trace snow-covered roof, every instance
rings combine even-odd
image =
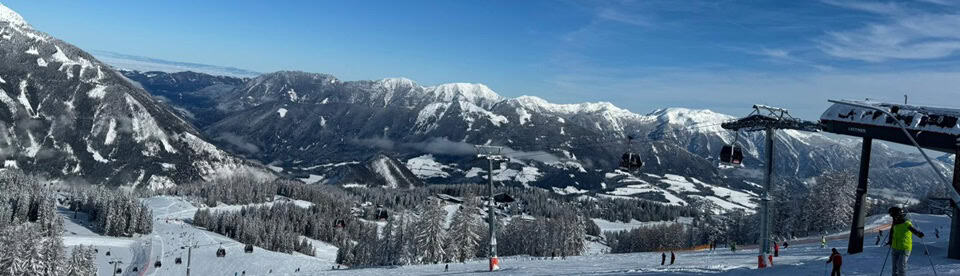
[[[960,135],[960,126],[957,125],[960,118],[960,110],[948,108],[919,106],[895,104],[866,101],[844,101],[856,104],[871,106],[889,111],[898,117],[909,129],[955,135]],[[899,127],[894,119],[876,110],[839,103],[835,103],[822,114],[821,121],[833,121],[850,122],[867,125],[887,127]]]

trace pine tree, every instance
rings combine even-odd
[[[475,257],[480,245],[482,228],[477,217],[477,201],[472,196],[466,195],[464,203],[454,216],[451,223],[449,233],[446,252],[448,255],[447,259],[462,262],[468,259]]]
[[[852,220],[853,212],[853,200],[856,184],[856,174],[839,172],[827,172],[817,178],[817,183],[811,188],[810,193],[807,197],[807,203],[804,209],[806,212],[805,217],[812,230],[817,232],[824,231],[842,229]]]
[[[446,216],[446,212],[442,207],[439,201],[432,199],[422,206],[421,216],[417,223],[416,242],[418,252],[421,258],[422,263],[437,263],[442,261],[445,255],[444,250],[444,242],[446,238],[446,232],[444,228],[444,221]]]
[[[66,276],[87,276],[96,274],[97,268],[95,263],[96,257],[95,253],[92,247],[79,246],[74,249],[63,272]]]

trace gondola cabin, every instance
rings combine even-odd
[[[624,170],[629,171],[636,171],[643,167],[643,163],[641,157],[638,153],[631,152],[627,152],[622,155],[619,163],[619,167]]]
[[[216,256],[219,258],[221,258],[225,257],[226,253],[225,249],[223,248],[219,248],[216,252]]]
[[[377,208],[376,213],[376,219],[379,220],[384,221],[388,219],[389,218],[389,214],[388,213],[385,209],[381,208]]]
[[[733,164],[737,165],[741,165],[744,157],[743,155],[742,148],[737,146],[729,145],[724,145],[721,150],[720,154],[720,158],[721,162]]]

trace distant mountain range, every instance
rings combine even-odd
[[[249,79],[229,78],[188,72],[174,73],[123,71],[125,76],[165,99],[221,147],[274,166],[295,177],[330,184],[385,185],[383,178],[344,177],[341,163],[369,167],[374,156],[385,156],[405,163],[407,169],[426,183],[481,183],[487,165],[475,159],[473,145],[502,145],[513,159],[499,169],[495,179],[509,184],[541,187],[565,194],[636,197],[665,202],[691,202],[712,196],[724,189],[755,196],[762,173],[763,133],[741,133],[739,142],[746,155],[745,166],[737,169],[719,164],[717,157],[722,146],[734,141],[734,133],[721,128],[719,124],[735,117],[710,111],[679,108],[662,109],[639,115],[607,103],[554,104],[533,96],[505,98],[481,84],[459,83],[425,86],[404,78],[391,78],[373,81],[342,81],[331,75],[289,71],[270,73]],[[816,133],[780,131],[776,139],[776,170],[779,183],[791,189],[805,189],[813,177],[829,170],[856,170],[859,163],[859,140]],[[933,174],[914,156],[878,144],[873,151],[872,187],[878,196],[923,195],[935,180]],[[629,149],[642,155],[646,165],[641,173],[627,174],[615,171],[620,155]],[[690,189],[672,187],[682,182],[689,183]],[[629,146],[627,136],[637,137]]]

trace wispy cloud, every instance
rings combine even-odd
[[[824,1],[839,7],[880,15],[879,19],[857,29],[828,32],[826,36],[819,40],[819,48],[828,55],[840,58],[873,62],[880,62],[899,59],[923,60],[951,57],[960,51],[960,10],[940,7],[936,9],[911,8],[892,3],[871,3],[855,1]]]
[[[649,16],[639,13],[626,11],[612,7],[604,7],[599,9],[596,15],[599,19],[621,23],[635,26],[648,27],[654,26],[653,20]]]
[[[825,0],[822,2],[829,4],[850,9],[880,14],[901,14],[905,12],[905,7],[895,2],[872,2],[855,0],[851,1],[847,0]]]

